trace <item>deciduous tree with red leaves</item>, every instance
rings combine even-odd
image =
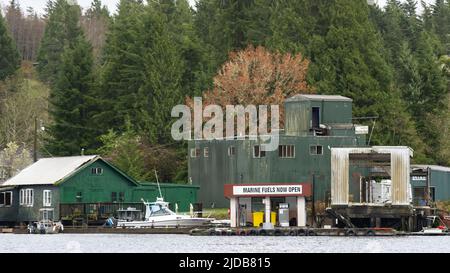
[[[222,106],[224,110],[227,105],[279,105],[281,114],[280,121],[282,127],[283,119],[283,104],[285,99],[297,94],[304,93],[313,93],[314,89],[309,86],[306,80],[309,65],[310,61],[306,59],[300,54],[293,55],[289,53],[283,54],[276,52],[271,52],[262,46],[256,47],[250,46],[244,50],[230,53],[229,60],[223,65],[218,73],[214,78],[214,88],[203,93],[203,106],[214,104]],[[187,104],[193,107],[193,102],[192,98],[187,98]]]

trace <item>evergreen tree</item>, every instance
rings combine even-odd
[[[79,20],[80,10],[78,6],[70,6],[66,12],[65,18],[66,29],[77,35],[64,45],[59,66],[57,69],[58,72],[51,90],[50,101],[51,105],[50,112],[53,122],[48,131],[50,135],[47,145],[47,150],[53,155],[79,155],[84,148],[89,154],[95,146],[96,137],[98,133],[91,123],[92,110],[95,105],[91,89],[93,80],[92,73],[93,62],[92,47],[86,40],[79,25]]]
[[[142,118],[142,104],[146,99],[138,97],[138,92],[144,81],[144,73],[141,71],[144,66],[142,55],[144,51],[145,46],[142,42],[142,24],[144,7],[141,1],[133,0],[121,0],[118,6],[118,12],[111,24],[107,35],[103,59],[103,68],[97,97],[102,109],[95,116],[96,121],[106,134],[109,128],[121,133],[125,128],[125,122],[128,118],[138,132],[141,125],[136,122]]]
[[[207,89],[212,85],[211,81],[214,71],[211,66],[211,62],[208,57],[208,53],[205,46],[203,46],[197,33],[194,27],[194,13],[187,0],[162,0],[157,3],[152,1],[150,4],[163,18],[167,22],[167,26],[171,41],[174,42],[177,49],[180,53],[184,63],[183,74],[181,81],[182,91],[182,95],[191,97],[195,95],[201,95],[202,91]]]
[[[172,40],[172,37],[167,29],[167,25],[162,14],[151,6],[147,7],[143,21],[143,28],[147,30],[143,37],[143,45],[145,45],[145,50],[143,55],[145,76],[144,84],[139,90],[141,98],[146,98],[146,105],[143,106],[142,115],[144,118],[141,122],[143,123],[150,139],[159,143],[167,142],[171,137],[170,133],[171,123],[171,108],[183,102],[182,82],[183,78],[184,63],[176,45]]]
[[[271,13],[269,7],[277,1],[267,0],[226,0],[222,1],[210,0],[201,0],[197,2],[197,11],[195,24],[198,32],[202,40],[213,52],[211,57],[215,60],[212,65],[216,71],[227,59],[229,52],[236,51],[247,48],[248,45],[265,45],[266,40],[270,37],[270,30],[269,26]]]
[[[4,80],[9,76],[13,75],[19,67],[20,63],[20,57],[12,39],[9,34],[7,30],[5,21],[0,11],[0,81]]]
[[[71,5],[65,0],[58,0],[54,1],[49,1],[47,8],[48,13],[47,15],[48,21],[38,54],[38,67],[37,67],[41,80],[53,86],[62,60],[61,56],[66,46],[71,46],[71,44],[76,43],[77,38],[82,31],[79,27],[79,18],[81,15],[81,11],[78,5]],[[77,9],[73,9],[73,7],[78,7]]]

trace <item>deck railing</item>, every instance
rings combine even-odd
[[[71,204],[60,204],[60,218],[64,220],[72,220],[77,218],[81,218],[91,220],[97,220],[106,219],[110,217],[117,217],[117,210],[124,209],[131,207],[141,211],[145,213],[145,208],[143,203],[73,203]]]

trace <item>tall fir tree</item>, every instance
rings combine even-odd
[[[58,72],[54,79],[54,83],[51,89],[50,100],[51,105],[50,112],[53,122],[48,131],[50,137],[47,141],[46,149],[53,155],[59,155],[63,156],[74,155],[79,155],[83,148],[88,153],[92,152],[95,147],[96,136],[98,135],[97,127],[92,126],[92,115],[95,105],[92,90],[92,86],[93,78],[92,74],[93,64],[92,47],[86,40],[79,24],[80,12],[80,6],[69,6],[65,13],[65,19],[66,29],[75,36],[70,36],[70,42],[66,42],[62,52],[59,66],[56,68]]]
[[[110,128],[120,132],[125,130],[125,121],[129,119],[135,131],[140,131],[142,123],[138,122],[142,116],[142,104],[145,103],[145,98],[140,98],[138,92],[144,81],[144,73],[141,71],[144,66],[142,55],[145,45],[142,44],[142,24],[144,6],[141,1],[135,0],[121,0],[118,6],[117,14],[111,24],[106,38],[106,42],[103,55],[102,73],[97,94],[98,99],[101,109],[94,117],[99,126],[106,134]]]
[[[5,80],[9,76],[13,75],[19,67],[20,63],[20,56],[10,35],[7,30],[5,21],[0,11],[0,81]]]
[[[61,57],[65,47],[69,45],[70,46],[78,36],[81,31],[78,25],[73,24],[74,19],[78,24],[79,18],[71,15],[72,7],[78,7],[69,4],[66,0],[57,0],[47,2],[47,24],[43,38],[40,47],[37,60],[38,64],[37,68],[41,80],[54,86],[57,73],[62,61]],[[80,12],[78,12],[78,16],[80,16]]]

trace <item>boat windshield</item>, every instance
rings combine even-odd
[[[166,207],[164,207],[158,204],[152,204],[150,207],[151,212],[151,216],[159,216],[170,215],[175,214],[171,211]]]

